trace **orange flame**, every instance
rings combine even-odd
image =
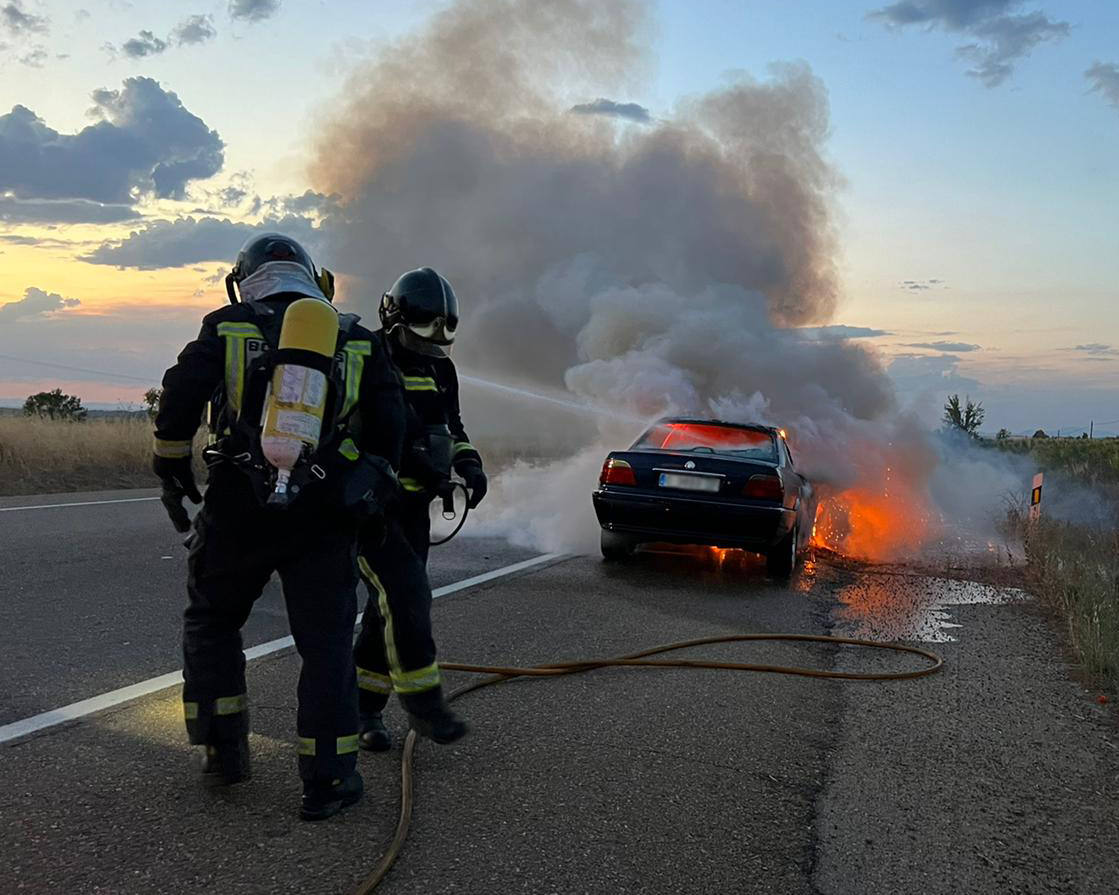
[[[877,493],[863,488],[853,488],[821,499],[814,528],[812,543],[852,557],[874,560],[894,559],[913,552],[927,542],[931,526],[931,517],[922,497],[895,482],[890,492]]]

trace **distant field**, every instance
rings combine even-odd
[[[150,469],[152,428],[147,418],[92,419],[78,424],[12,415],[2,415],[0,419],[0,495],[10,495],[154,486],[155,481]]]
[[[152,426],[145,415],[93,418],[81,423],[42,420],[18,414],[0,414],[0,495],[12,495],[101,490],[137,487],[154,487],[157,483],[151,471]],[[547,439],[529,434],[513,439],[507,436],[489,437],[481,433],[471,436],[492,472],[507,467],[518,459],[552,459],[554,445]]]

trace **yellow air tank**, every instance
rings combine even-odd
[[[288,488],[292,471],[305,451],[311,452],[319,445],[328,391],[327,372],[333,362],[339,331],[338,314],[328,302],[314,298],[303,298],[292,303],[285,311],[276,359],[277,363],[264,406],[261,444],[264,457],[277,471],[275,487],[268,503],[284,506],[291,498]]]

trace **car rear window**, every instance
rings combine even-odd
[[[776,445],[773,436],[768,431],[699,423],[666,423],[657,425],[648,431],[633,445],[633,449],[692,451],[735,455],[777,463]]]

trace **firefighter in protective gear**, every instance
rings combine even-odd
[[[402,387],[378,339],[351,315],[340,315],[335,356],[322,362],[329,373],[328,408],[316,450],[302,466],[311,472],[291,479],[294,498],[282,510],[267,506],[265,499],[276,476],[261,456],[260,425],[272,367],[287,306],[307,297],[327,301],[331,278],[318,271],[295,240],[267,233],[245,243],[227,285],[234,303],[205,317],[198,338],[188,344],[165,375],[155,432],[154,470],[164,484],[164,503],[177,527],[184,527],[183,497],[199,502],[191,461],[192,441],[207,403],[215,444],[204,452],[211,471],[204,503],[195,520],[189,555],[188,605],[184,614],[184,713],[190,742],[204,747],[203,771],[215,782],[234,783],[250,776],[248,703],[240,629],[274,571],[282,582],[290,626],[302,663],[298,692],[298,764],[303,783],[302,817],[311,821],[326,817],[361,798],[363,782],[355,767],[359,728],[355,674],[350,654],[356,615],[356,537],[361,518],[375,518],[394,497],[406,423]]]
[[[480,456],[469,441],[461,420],[456,369],[449,356],[459,319],[458,303],[451,284],[429,267],[404,273],[382,297],[380,312],[382,328],[377,335],[401,377],[411,420],[400,471],[402,497],[390,521],[388,536],[382,545],[371,538],[360,539],[359,566],[370,597],[354,652],[357,669],[362,731],[359,744],[370,752],[390,749],[391,739],[381,715],[391,693],[398,694],[417,731],[442,744],[459,739],[467,726],[449,710],[444,700],[431,625],[431,593],[426,571],[430,534],[429,506],[433,498],[453,494],[452,469],[464,480],[471,509],[482,500],[488,487]]]

